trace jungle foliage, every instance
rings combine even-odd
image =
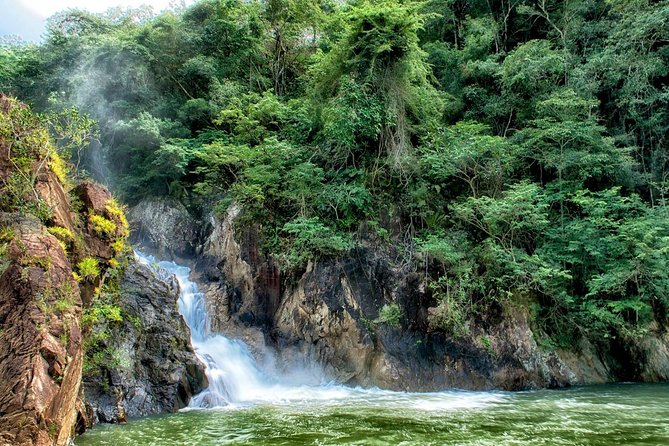
[[[529,295],[536,303],[536,320],[557,343],[569,344],[582,335],[594,339],[640,335],[654,319],[665,325],[669,298],[669,215],[666,204],[669,187],[669,2],[665,0],[348,0],[202,0],[191,7],[154,14],[147,10],[115,10],[100,16],[72,9],[52,17],[41,45],[10,44],[0,48],[0,88],[43,110],[59,111],[77,105],[100,123],[100,142],[112,172],[99,171],[90,151],[82,166],[107,177],[129,203],[148,195],[173,195],[195,210],[240,205],[244,221],[258,224],[267,253],[277,256],[285,269],[299,269],[314,257],[340,255],[352,249],[371,231],[427,274],[439,306],[434,325],[458,334],[467,329],[464,320],[506,300]]]

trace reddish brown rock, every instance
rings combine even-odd
[[[53,222],[56,226],[68,229],[71,233],[75,231],[75,227],[73,213],[71,209],[70,200],[68,195],[54,173],[47,170],[41,174],[36,183],[35,189],[40,199],[44,201],[51,210]]]
[[[107,204],[112,198],[111,193],[102,186],[94,182],[86,181],[77,186],[75,190],[76,194],[82,201],[86,209],[100,214],[104,212]]]
[[[0,114],[13,123],[9,135],[0,135],[0,196],[10,198],[3,201],[0,216],[2,255],[0,259],[0,445],[29,446],[66,445],[73,436],[80,392],[83,360],[83,341],[79,323],[83,307],[82,296],[86,295],[89,301],[101,279],[85,281],[81,286],[73,278],[73,268],[83,257],[94,257],[100,260],[101,277],[115,254],[110,244],[125,238],[127,232],[120,211],[108,208],[112,196],[101,186],[87,182],[78,189],[85,206],[81,218],[75,218],[67,191],[49,166],[55,152],[49,141],[47,129],[20,103],[0,95]],[[46,225],[68,229],[74,236],[66,253],[60,241],[48,232]],[[112,222],[113,230],[99,231],[88,219],[94,213]],[[18,186],[8,179],[16,176],[25,180]],[[30,169],[26,168],[26,158],[31,160]],[[22,163],[17,164],[18,157],[24,158]]]
[[[81,211],[82,217],[85,221],[84,241],[86,247],[86,251],[82,257],[94,257],[104,263],[115,257],[116,253],[112,247],[112,243],[117,240],[126,238],[128,234],[127,222],[121,220],[109,211],[110,204],[113,203],[111,194],[102,185],[88,181],[77,186],[75,190],[76,195],[83,203],[84,207]],[[94,215],[104,218],[113,224],[114,230],[110,232],[99,231],[91,220]]]
[[[64,445],[71,437],[76,414],[74,404],[79,391],[81,377],[82,349],[79,322],[82,306],[79,290],[66,255],[57,240],[37,221],[24,218],[12,225],[15,235],[9,246],[8,253],[10,265],[0,278],[0,391],[0,444],[15,445]],[[10,219],[17,219],[16,215],[5,215],[0,220],[0,224],[6,225]]]

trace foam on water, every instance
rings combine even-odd
[[[429,412],[469,409],[479,409],[506,399],[505,393],[451,391],[434,393],[416,393],[388,391],[375,388],[367,389],[350,387],[323,382],[318,385],[296,382],[295,376],[281,376],[276,372],[272,375],[261,370],[243,341],[230,339],[220,334],[211,332],[204,296],[199,290],[196,284],[189,279],[190,269],[172,262],[158,262],[152,257],[136,252],[139,263],[151,266],[158,274],[164,276],[175,275],[180,285],[179,310],[191,330],[192,344],[197,355],[206,366],[206,373],[210,386],[192,399],[189,408],[233,408],[256,405],[291,406],[313,405],[326,406],[349,405],[353,403],[359,407],[381,407],[402,410],[412,410]]]

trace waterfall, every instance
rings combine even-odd
[[[236,407],[255,404],[267,404],[276,406],[302,404],[306,402],[325,405],[370,404],[386,407],[395,407],[399,410],[411,409],[425,411],[437,411],[480,408],[503,398],[502,394],[452,391],[428,393],[395,392],[376,388],[368,389],[356,388],[325,382],[322,374],[317,367],[307,367],[296,373],[282,375],[275,370],[265,374],[257,365],[246,344],[239,340],[233,340],[211,331],[204,296],[196,284],[189,279],[190,269],[172,262],[160,261],[136,251],[139,262],[152,268],[160,277],[167,279],[174,274],[180,286],[179,309],[191,331],[191,342],[197,356],[205,364],[209,387],[191,400],[190,408]]]
[[[192,399],[190,407],[208,408],[226,406],[232,403],[241,403],[258,399],[259,392],[271,385],[271,380],[263,375],[255,365],[255,361],[244,343],[238,340],[231,340],[219,334],[211,333],[204,295],[196,284],[189,279],[190,269],[167,261],[158,262],[152,257],[136,252],[139,262],[149,266],[161,274],[157,266],[169,275],[174,275],[180,286],[180,293],[178,307],[191,331],[191,342],[197,356],[206,366],[206,373],[210,386]]]

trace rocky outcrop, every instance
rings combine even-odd
[[[179,286],[174,277],[160,277],[155,272],[133,260],[126,269],[121,282],[119,305],[125,320],[110,327],[97,327],[97,330],[109,330],[112,334],[104,345],[119,357],[118,365],[102,366],[88,372],[84,377],[85,400],[88,407],[89,423],[113,423],[124,422],[128,418],[173,412],[188,405],[191,397],[207,386],[204,367],[196,357],[190,344],[190,332],[177,308]]]
[[[49,233],[44,223],[29,214],[1,214],[0,225],[10,235],[7,250],[7,267],[0,277],[0,337],[2,341],[0,347],[0,430],[6,443],[16,445],[64,445],[73,434],[84,353],[80,325],[80,318],[86,297],[99,285],[103,276],[82,280],[79,284],[74,278],[74,266],[79,259],[89,257],[98,259],[103,271],[114,255],[106,238],[121,236],[113,233],[102,236],[89,226],[75,227],[68,196],[52,172],[39,173],[35,189],[37,194],[51,193],[42,200],[51,204],[53,227],[78,235],[87,242],[74,246],[74,234],[69,254],[65,249],[67,244]],[[82,192],[79,197],[85,202],[82,215],[103,214],[106,210],[86,201],[87,194]],[[91,194],[111,198],[102,187],[91,183],[85,189]]]
[[[146,198],[130,209],[128,216],[132,230],[132,239],[134,243],[143,245],[156,254],[160,258],[173,260],[177,259],[190,258],[195,254],[197,243],[200,238],[201,226],[188,212],[182,204],[176,200],[165,198]]]
[[[254,228],[249,228],[240,238],[242,242],[237,241],[234,223],[239,214],[239,209],[232,205],[228,210],[225,218],[221,220],[212,217],[211,226],[213,230],[202,246],[194,270],[194,277],[201,283],[208,298],[210,309],[212,331],[229,332],[239,323],[249,326],[270,328],[281,301],[281,278],[279,269],[271,259],[259,255],[258,236]]]
[[[324,365],[328,374],[339,381],[357,385],[374,386],[398,390],[433,391],[451,388],[512,390],[605,382],[609,379],[606,367],[594,356],[584,357],[584,352],[564,359],[558,351],[545,351],[537,345],[528,313],[520,306],[510,305],[492,320],[470,323],[468,336],[451,336],[446,333],[431,330],[426,317],[431,297],[416,274],[393,270],[385,257],[375,250],[360,248],[346,259],[322,262],[310,266],[296,285],[286,290],[274,320],[273,337],[280,350],[297,352]],[[386,303],[398,303],[407,317],[402,326],[391,326],[379,320],[379,311]]]
[[[71,264],[57,239],[46,232],[46,228],[36,219],[18,215],[0,214],[0,227],[11,228],[14,234],[9,244],[8,257],[10,264],[0,278],[0,445],[63,445],[70,438],[76,414],[75,405],[79,390],[83,352],[79,318],[83,307],[77,283],[73,280]]]
[[[50,144],[47,130],[25,105],[0,95],[0,220],[0,446],[60,446],[69,444],[74,435],[75,423],[82,429],[96,414],[87,412],[80,397],[82,371],[88,354],[84,349],[91,333],[83,315],[95,313],[101,290],[109,285],[126,253],[127,223],[123,212],[105,188],[92,182],[85,182],[73,188],[54,147]],[[136,264],[126,271],[123,289],[127,297],[124,311],[140,324],[123,337],[116,337],[127,349],[130,358],[142,363],[135,371],[138,375],[133,382],[119,370],[111,374],[111,385],[116,385],[119,379],[127,380],[133,388],[117,386],[123,409],[129,415],[170,411],[185,405],[190,395],[199,390],[204,379],[202,368],[190,350],[188,333],[175,308],[176,286],[158,280]],[[72,197],[80,204],[74,207]]]
[[[264,343],[276,348],[279,364],[289,369],[295,363],[317,363],[323,368],[328,378],[350,384],[402,390],[427,391],[449,388],[513,390],[603,383],[623,379],[662,381],[667,379],[668,350],[667,333],[658,327],[628,353],[616,352],[614,346],[604,344],[596,346],[584,340],[572,351],[543,347],[536,342],[543,337],[534,325],[529,310],[531,302],[517,295],[479,320],[469,322],[467,335],[456,335],[433,329],[428,318],[436,303],[426,283],[424,275],[394,261],[393,250],[372,240],[364,240],[361,246],[343,258],[312,262],[299,278],[282,278],[273,261],[259,254],[257,237],[253,228],[247,228],[240,234],[235,232],[235,220],[239,213],[233,206],[222,220],[213,222],[211,234],[204,244],[195,268],[201,274],[198,279],[207,298],[215,329],[256,343],[263,342],[257,331],[264,333]],[[398,305],[402,313],[402,323],[396,326],[385,324],[379,316],[382,307],[388,304]],[[262,346],[252,344],[252,349],[262,355]],[[632,375],[621,373],[632,369]]]

